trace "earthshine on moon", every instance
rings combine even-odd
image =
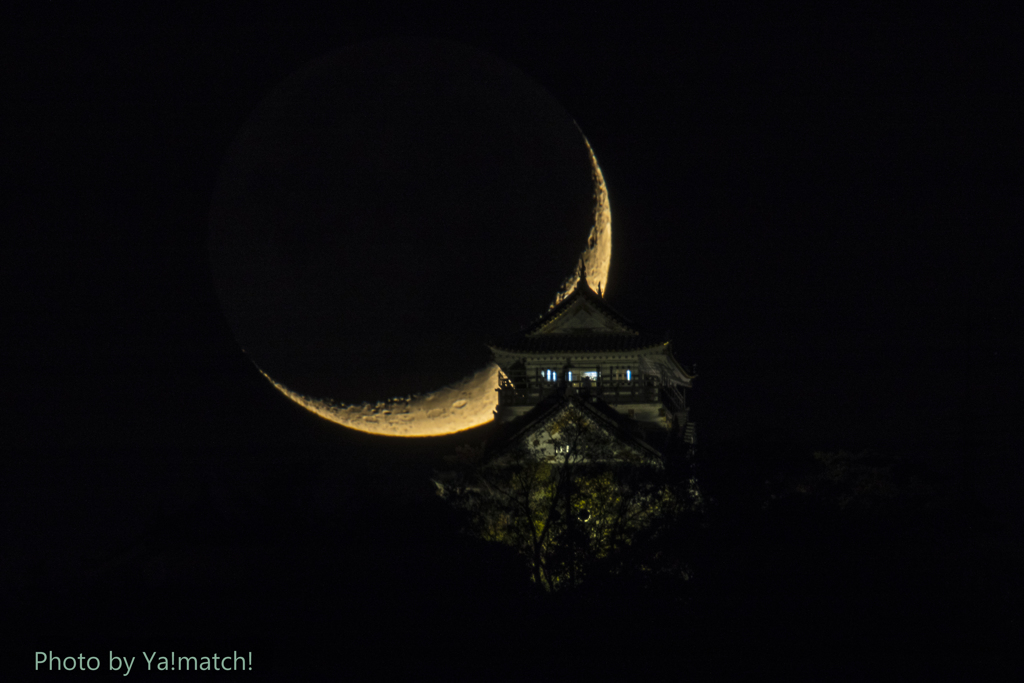
[[[508,323],[525,322],[575,289],[581,263],[592,287],[606,290],[611,254],[611,223],[607,187],[592,149],[576,122],[543,88],[513,66],[475,48],[438,40],[400,39],[353,44],[316,59],[281,82],[253,110],[226,151],[211,205],[209,251],[211,274],[227,322],[247,357],[278,391],[316,415],[356,431],[385,436],[424,437],[456,433],[491,422],[497,403],[498,371],[484,342]]]
[[[339,404],[329,400],[306,396],[290,389],[260,370],[276,389],[290,399],[318,416],[345,427],[367,433],[384,436],[415,437],[441,436],[467,430],[486,424],[492,420],[498,399],[497,395],[499,372],[497,365],[491,364],[455,383],[425,394],[361,404]],[[600,167],[588,141],[584,138],[590,156],[594,188],[594,223],[580,259],[585,265],[588,281],[601,291],[606,291],[611,257],[611,214],[607,190]],[[573,272],[564,282],[555,299],[556,303],[573,291],[578,283],[578,270],[574,267]]]

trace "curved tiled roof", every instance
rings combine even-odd
[[[591,289],[585,278],[580,280],[573,292],[519,333],[528,336],[536,334],[539,330],[557,319],[569,309],[575,301],[582,298],[613,320],[637,335],[634,324],[606,303],[602,297]]]
[[[565,406],[574,406],[602,425],[620,441],[627,443],[657,459],[661,458],[661,453],[643,439],[635,421],[621,414],[601,399],[571,391],[565,386],[561,386],[526,413],[505,425],[501,434],[491,448],[493,452],[498,452],[511,445],[534,429],[544,424],[546,420],[554,416]]]
[[[633,351],[664,345],[666,340],[654,336],[607,333],[573,334],[555,334],[528,336],[522,333],[490,343],[490,348],[508,351],[535,353]]]
[[[641,334],[631,322],[606,303],[601,295],[593,291],[584,276],[580,280],[574,291],[531,324],[517,333],[493,341],[487,345],[494,351],[541,354],[590,353],[638,351],[662,346],[668,341],[667,337]],[[540,332],[570,311],[581,299],[620,329],[605,328],[598,330],[578,328],[567,331],[558,330],[546,332]]]

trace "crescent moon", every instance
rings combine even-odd
[[[599,165],[588,140],[583,136],[591,160],[592,178],[594,185],[594,224],[589,234],[587,246],[580,259],[585,264],[588,281],[595,289],[603,294],[607,289],[607,282],[611,259],[611,213],[606,185]],[[579,280],[578,268],[574,268],[569,277],[564,281],[552,306],[556,305],[574,290]]]
[[[307,396],[291,390],[260,370],[270,383],[287,398],[322,418],[351,429],[377,435],[403,437],[426,437],[447,435],[475,428],[494,420],[500,371],[496,364],[491,364],[455,383],[430,393],[361,404],[345,404]],[[580,260],[585,264],[588,282],[606,292],[611,256],[611,212],[604,178],[589,142],[584,136],[591,163],[594,186],[594,222]],[[556,304],[575,289],[579,279],[577,266],[563,283],[552,306]]]

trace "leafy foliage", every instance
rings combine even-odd
[[[534,582],[550,592],[580,585],[587,578],[661,569],[685,576],[689,570],[684,561],[661,562],[675,554],[660,552],[657,543],[680,518],[697,513],[703,504],[694,478],[679,479],[661,460],[639,452],[612,438],[578,410],[570,409],[545,426],[543,435],[493,452],[464,447],[448,460],[454,468],[436,477],[440,495],[467,514],[468,530],[481,538],[511,546],[527,560]]]

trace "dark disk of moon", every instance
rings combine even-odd
[[[545,310],[565,276],[572,271],[594,223],[594,189],[590,151],[572,119],[550,95],[514,67],[471,48],[445,42],[403,41],[363,44],[343,49],[315,62],[287,79],[255,109],[225,159],[211,211],[210,257],[223,308],[239,343],[262,371],[291,390],[307,395],[354,403],[435,390],[487,365],[486,341],[529,322]]]

